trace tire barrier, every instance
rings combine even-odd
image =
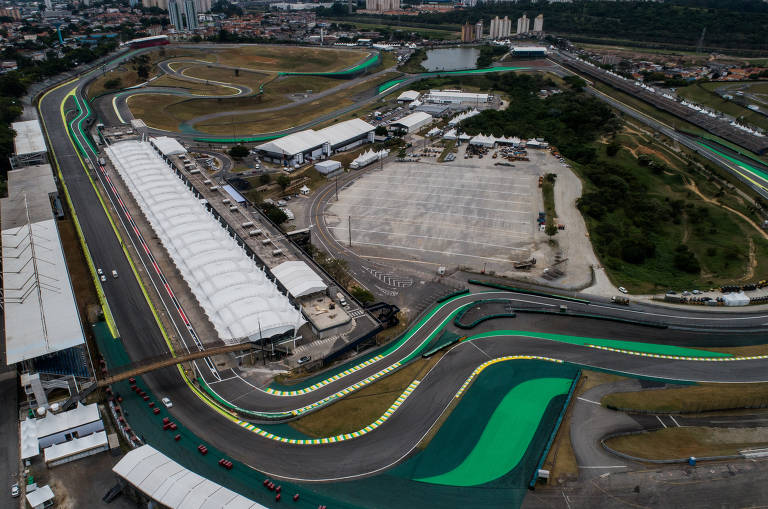
[[[534,290],[530,290],[513,287],[495,283],[471,279],[467,281],[471,284],[492,288],[518,293],[526,294],[544,297],[561,300],[585,304],[587,305],[591,304],[589,300],[555,294],[551,294]]]

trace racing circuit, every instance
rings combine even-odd
[[[220,371],[214,364],[196,359],[194,373],[178,365],[141,376],[137,382],[154,400],[168,394],[175,404],[156,416],[131,390],[129,381],[115,382],[111,391],[124,396],[123,407],[138,437],[186,466],[266,506],[274,505],[274,493],[261,486],[264,476],[280,480],[286,493],[300,494],[296,507],[396,507],[392,493],[407,497],[412,506],[519,506],[578,370],[592,368],[674,382],[765,382],[766,355],[740,356],[727,352],[730,347],[763,344],[767,316],[763,311],[727,313],[661,309],[645,304],[628,309],[588,296],[533,295],[472,285],[467,293],[458,294],[429,308],[402,337],[362,358],[334,368],[298,385],[258,387],[245,383],[235,368]],[[39,109],[67,200],[80,229],[108,323],[95,334],[107,366],[115,367],[161,355],[203,350],[208,342],[191,325],[173,288],[125,206],[86,131],[93,115],[83,91],[95,74],[87,73],[47,90],[39,99]],[[423,376],[414,380],[381,417],[364,428],[326,437],[307,437],[284,423],[338,401],[405,367],[441,345],[446,335],[457,340],[442,345],[444,354]],[[508,316],[460,322],[470,309],[489,300],[502,300],[510,310]],[[123,275],[118,284],[102,285],[95,276],[95,266],[115,267]],[[167,415],[179,424],[180,442],[161,430],[160,419]],[[224,456],[238,462],[230,474],[214,463]],[[203,458],[194,449],[204,442],[214,453]],[[418,447],[440,425],[425,449]],[[410,77],[394,86],[405,86],[419,77]],[[511,420],[516,424],[512,433],[503,425]],[[295,129],[302,129],[321,119],[315,119]],[[121,118],[119,99],[114,114]],[[234,95],[250,93],[241,87]],[[463,446],[450,448],[460,438]]]

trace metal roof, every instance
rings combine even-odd
[[[185,154],[187,151],[176,139],[169,137],[156,137],[150,138],[150,142],[162,153],[166,156]]]
[[[16,133],[14,140],[15,155],[33,154],[47,151],[43,133],[40,124],[36,119],[27,121],[15,122],[10,125]]]
[[[318,130],[317,134],[328,140],[332,147],[343,144],[348,141],[366,134],[375,130],[374,126],[358,118],[355,118]]]
[[[397,100],[400,101],[413,101],[418,99],[420,94],[418,91],[414,90],[407,90],[409,91],[405,91],[398,96]]]
[[[342,145],[347,141],[351,140],[374,130],[375,127],[360,119],[355,118],[315,131],[310,129],[298,132],[257,146],[257,150],[279,154],[283,154],[289,157],[315,149],[327,143],[333,146]]]
[[[286,261],[272,269],[273,275],[284,285],[291,295],[295,297],[299,297],[327,290],[327,286],[319,275],[309,267],[309,265],[303,261]]]
[[[218,484],[190,471],[148,444],[128,452],[113,468],[113,471],[143,493],[159,503],[173,509],[179,508],[190,509],[200,508],[233,509],[266,509],[266,507]]]
[[[108,442],[106,431],[98,431],[82,437],[70,440],[59,444],[55,444],[44,449],[44,461],[47,463],[71,456],[79,453],[106,446]]]
[[[8,172],[8,197],[0,200],[0,226],[2,230],[3,296],[7,365],[69,348],[84,343],[84,337],[57,226],[53,216],[49,194],[56,191],[50,165],[41,165]]]
[[[425,112],[415,112],[391,123],[394,125],[399,125],[409,129],[422,123],[426,121],[432,121],[432,116]]]
[[[46,502],[54,498],[54,494],[48,484],[43,486],[39,486],[33,491],[26,493],[26,498],[31,507],[34,508],[41,506]]]
[[[134,140],[112,144],[106,152],[179,271],[221,338],[228,343],[247,337],[253,340],[263,337],[269,337],[298,328],[306,322],[286,297],[207,210],[148,143]]]

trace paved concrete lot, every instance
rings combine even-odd
[[[454,162],[437,163],[435,158],[423,158],[418,162],[392,162],[380,170],[371,171],[339,192],[339,202],[332,202],[326,212],[327,221],[336,238],[346,245],[349,240],[349,217],[351,222],[353,248],[364,256],[426,261],[449,267],[461,266],[502,273],[512,270],[512,262],[529,258],[547,238],[536,226],[536,217],[542,206],[541,194],[537,184],[538,176],[563,166],[547,152],[529,152],[532,161],[514,163],[515,167],[497,166],[503,159],[490,157],[465,159],[463,146]]]

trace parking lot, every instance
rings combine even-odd
[[[382,170],[374,170],[339,191],[339,202],[332,202],[326,213],[327,223],[337,239],[346,245],[349,240],[349,223],[351,222],[352,246],[363,255],[425,261],[448,267],[462,266],[500,272],[510,270],[512,262],[528,259],[536,248],[536,217],[543,204],[537,184],[541,171],[538,164],[523,161],[513,167],[496,165],[500,160],[489,157],[465,159],[463,146],[453,162],[438,163],[435,157],[422,157],[420,161],[387,163]]]

